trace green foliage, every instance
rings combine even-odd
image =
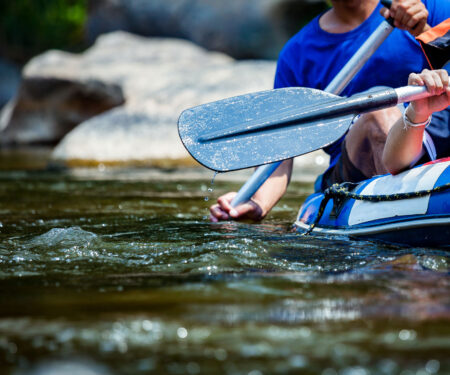
[[[22,62],[39,53],[48,49],[55,48],[69,50],[80,50],[84,45],[84,26],[87,16],[87,0],[0,0],[0,53],[14,60]]]

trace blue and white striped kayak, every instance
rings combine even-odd
[[[416,246],[433,247],[450,247],[450,188],[439,192],[432,192],[421,197],[391,201],[372,202],[347,198],[339,200],[332,198],[327,204],[319,221],[313,229],[313,233],[328,235],[343,235],[357,238],[373,240]],[[375,196],[414,192],[426,190],[431,191],[436,188],[450,183],[450,159],[446,158],[436,162],[423,165],[404,172],[395,176],[389,175],[378,176],[362,182],[355,187],[352,192],[361,195],[368,195]],[[299,231],[307,230],[317,217],[320,205],[325,195],[321,193],[315,193],[308,197],[300,209],[295,224]]]

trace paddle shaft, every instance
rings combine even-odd
[[[331,81],[324,91],[338,95],[342,92],[351,80],[358,72],[375,51],[392,32],[393,26],[387,21],[383,21],[379,26],[353,56],[342,69],[338,75]],[[268,164],[258,167],[254,174],[241,188],[231,202],[231,206],[235,207],[248,201],[281,164],[281,161],[274,163]],[[382,5],[389,5],[384,3]]]

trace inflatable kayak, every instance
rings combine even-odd
[[[416,167],[395,176],[389,175],[377,176],[350,187],[344,185],[336,186],[325,193],[316,193],[309,196],[300,208],[295,225],[300,232],[308,231],[313,223],[312,233],[328,235],[343,235],[355,238],[374,240],[405,245],[450,248],[450,158],[441,160]]]

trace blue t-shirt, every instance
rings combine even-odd
[[[367,20],[355,29],[347,33],[335,34],[329,33],[320,28],[319,19],[322,14],[315,18],[298,33],[290,39],[281,52],[279,57],[275,79],[274,88],[298,86],[315,88],[323,90],[332,80],[384,19],[379,12],[382,7],[380,3]],[[395,29],[369,59],[340,95],[347,96],[364,91],[375,86],[401,87],[407,85],[408,77],[411,72],[418,72],[429,66],[419,44],[409,32],[399,29]],[[422,0],[429,13],[428,24],[433,27],[450,17],[450,0]],[[334,165],[340,153],[340,146],[342,139],[323,149],[330,154],[330,166]]]

